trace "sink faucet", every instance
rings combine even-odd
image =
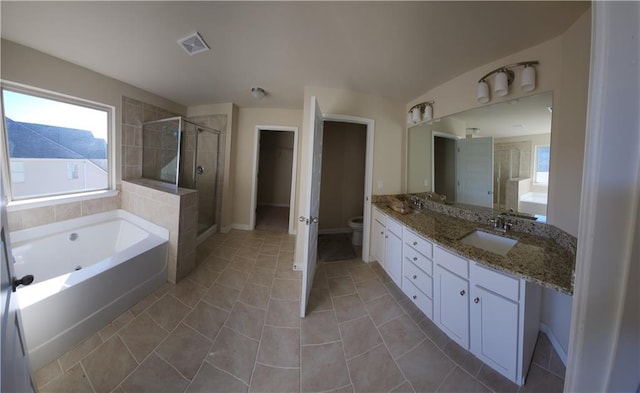
[[[493,218],[488,220],[489,224],[493,226],[496,229],[503,232],[507,232],[507,231],[511,230],[513,224],[513,220],[506,219],[502,216],[497,216],[499,217]]]
[[[412,204],[416,207],[420,209],[424,208],[424,203],[421,199],[416,196],[412,196],[411,199],[410,198]]]

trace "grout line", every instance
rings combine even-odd
[[[442,380],[438,385],[435,390],[435,392],[438,392],[439,390],[450,375],[459,367],[456,364],[449,372]]]
[[[264,333],[266,318],[269,306],[271,302],[271,293],[273,290],[273,284],[269,294],[269,299],[267,303],[267,310],[265,313],[262,325],[260,336],[258,343],[258,347],[256,351],[253,368],[252,367],[250,378],[249,376],[248,391],[251,391],[251,387],[254,380],[254,375],[258,361],[260,350],[262,346],[262,341]]]
[[[83,364],[80,362],[78,362],[80,367],[82,371],[84,376],[86,376],[87,381],[89,384],[91,388],[93,393],[97,392],[87,373],[85,369]],[[115,387],[120,386],[121,381],[120,383]]]

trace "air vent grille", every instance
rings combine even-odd
[[[192,34],[179,40],[178,39],[178,44],[190,55],[192,55],[206,51],[210,49],[209,47],[202,38],[199,33],[196,32]]]

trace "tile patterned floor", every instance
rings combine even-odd
[[[301,274],[292,270],[294,238],[282,233],[234,231],[228,234],[218,234],[198,247],[198,269],[177,285],[166,284],[116,319],[98,333],[50,364],[37,371],[35,376],[40,392],[279,392],[562,392],[564,367],[544,335],[540,336],[527,384],[520,388],[501,377],[447,338],[395,286],[377,263],[365,264],[360,259],[320,264],[310,299],[310,313],[304,320],[298,317],[301,286]]]

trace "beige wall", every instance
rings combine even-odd
[[[554,108],[552,121],[550,182],[549,187],[548,222],[576,236],[578,228],[587,103],[590,51],[591,11],[589,10],[572,25],[563,35],[536,46],[474,69],[430,90],[405,106],[407,112],[414,104],[435,99],[434,113],[437,118],[480,106],[476,100],[476,90],[478,79],[483,75],[500,66],[526,60],[537,60],[541,63],[537,68],[537,85],[535,92],[552,91]],[[564,350],[568,350],[571,308],[571,297],[546,289],[543,294],[542,321],[550,330]],[[516,71],[516,78],[507,97],[493,97],[489,105],[528,95],[518,88],[521,73]]]
[[[293,132],[279,131],[261,131],[260,139],[259,166],[258,186],[257,195],[257,205],[263,205],[289,207],[291,196],[293,160],[294,136]]]
[[[515,137],[500,138],[494,139],[494,144],[504,143],[525,142],[531,142],[531,151],[529,157],[530,162],[528,166],[529,170],[529,174],[521,173],[519,177],[527,177],[531,178],[530,187],[530,192],[541,192],[545,193],[548,192],[548,186],[533,184],[533,178],[535,167],[535,146],[549,145],[551,141],[551,134],[538,134],[534,135],[530,135]]]
[[[240,108],[238,112],[238,119],[237,138],[233,148],[235,156],[235,180],[234,184],[235,194],[233,205],[233,226],[242,229],[250,229],[250,215],[253,208],[251,199],[253,190],[254,182],[256,138],[256,126],[274,126],[301,127],[302,110],[259,108]],[[301,147],[300,138],[298,138],[298,147]],[[298,164],[300,157],[298,153]]]
[[[363,216],[364,188],[365,182],[366,134],[366,126],[361,124],[325,121],[323,132],[323,146],[320,201],[320,213],[319,230],[325,230],[348,229],[348,220],[353,217]]]

